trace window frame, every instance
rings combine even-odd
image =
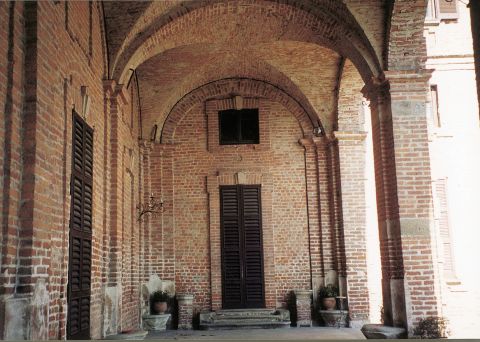
[[[218,119],[219,145],[256,145],[260,144],[260,131],[259,108],[244,108],[239,110],[235,109],[230,109],[222,110],[218,111]],[[242,134],[242,113],[245,113],[245,111],[251,112],[253,111],[256,115],[256,139],[245,139]],[[222,118],[226,115],[235,115],[235,134],[236,138],[232,140],[228,140],[224,139],[222,132]]]
[[[453,13],[447,13],[441,12],[440,7],[440,1],[443,1],[441,0],[428,0],[428,5],[427,3],[428,8],[430,11],[430,16],[427,15],[426,18],[427,21],[437,21],[454,20],[458,20],[459,18],[459,14],[458,1],[456,0],[451,0],[454,2],[455,6],[455,12]]]

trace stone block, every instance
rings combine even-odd
[[[406,329],[398,327],[393,327],[387,326],[380,324],[367,324],[363,326],[361,330],[367,339],[396,339],[407,338],[407,333]]]
[[[192,329],[193,313],[193,295],[189,294],[177,294],[178,310],[178,329],[186,329],[184,330]]]
[[[312,290],[295,290],[296,303],[297,315],[297,326],[302,327],[311,327],[312,325],[311,311],[312,301]]]

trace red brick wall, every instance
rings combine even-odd
[[[282,106],[277,103],[265,100],[259,102],[253,100],[252,105],[260,107],[260,145],[254,147],[250,145],[238,146],[218,146],[217,111],[221,108],[229,108],[228,102],[216,102],[213,107],[207,104],[208,120],[203,111],[204,105],[198,104],[191,108],[175,130],[173,158],[173,186],[165,182],[166,175],[159,173],[152,169],[151,176],[153,185],[159,177],[163,177],[162,185],[173,190],[173,219],[167,210],[163,215],[163,223],[162,227],[164,234],[162,239],[169,239],[165,229],[171,229],[166,222],[172,223],[175,249],[174,262],[174,270],[177,292],[194,293],[194,304],[197,309],[211,309],[211,276],[220,277],[219,268],[212,269],[210,263],[210,212],[206,183],[207,178],[218,174],[229,177],[237,172],[243,172],[247,174],[270,175],[271,185],[262,184],[265,267],[266,278],[267,306],[274,307],[286,301],[287,293],[295,288],[310,288],[310,271],[305,188],[305,165],[303,150],[297,141],[301,136],[301,130],[295,117]],[[172,275],[164,268],[165,278],[169,279]],[[163,198],[167,207],[169,198],[164,193]],[[210,151],[207,150],[207,135]],[[219,192],[218,185],[213,191]],[[218,207],[220,203],[212,203]],[[164,157],[166,163],[169,158]]]
[[[2,92],[1,105],[8,110],[1,126],[2,151],[1,158],[2,168],[8,163],[11,174],[3,177],[2,219],[5,227],[2,231],[2,288],[6,294],[14,291],[15,273],[18,277],[17,293],[31,294],[38,278],[46,278],[49,298],[48,337],[53,338],[65,338],[65,329],[68,253],[68,235],[70,210],[71,138],[71,117],[73,108],[81,112],[80,86],[86,86],[91,99],[90,114],[86,120],[94,129],[94,186],[92,292],[91,309],[92,337],[101,337],[103,296],[102,281],[108,281],[112,273],[106,271],[110,266],[110,252],[103,246],[115,246],[115,234],[109,242],[109,208],[113,209],[112,215],[116,215],[114,206],[110,207],[111,185],[120,187],[130,200],[122,204],[132,214],[138,189],[138,166],[132,170],[127,188],[123,189],[124,177],[110,185],[109,168],[123,156],[114,154],[107,160],[107,155],[112,152],[110,144],[121,142],[120,151],[126,146],[138,155],[137,138],[137,126],[126,128],[129,124],[123,122],[117,123],[118,141],[111,139],[109,116],[115,116],[116,109],[104,100],[103,79],[106,73],[101,22],[103,16],[99,3],[68,3],[40,2],[26,6],[21,3],[2,3],[0,9],[2,14],[1,39],[2,49],[1,62]],[[137,309],[138,273],[131,270],[138,270],[139,244],[134,237],[138,228],[135,215],[129,215],[120,225],[126,232],[123,244],[127,253],[136,255],[135,259],[125,256],[122,261],[129,267],[122,279],[126,282],[124,308],[128,314],[124,323],[127,328],[138,325]],[[23,45],[25,20],[29,31],[27,45]],[[24,83],[26,87],[27,102],[23,100],[21,93]],[[122,175],[126,174],[126,164],[121,164]],[[17,261],[17,247],[22,250]],[[26,67],[23,63],[23,55],[27,56]],[[18,213],[24,218],[19,222]],[[12,135],[4,135],[7,129]],[[13,68],[4,68],[10,63]],[[24,205],[18,206],[21,198]],[[20,116],[22,109],[24,121]]]

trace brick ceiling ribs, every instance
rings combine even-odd
[[[356,20],[363,15],[362,2],[355,0],[342,1],[334,0],[197,0],[193,1],[104,2],[104,6],[111,77],[121,83],[127,83],[132,71],[136,70],[139,83],[142,112],[143,132],[149,132],[154,123],[161,127],[170,110],[181,98],[193,90],[207,83],[222,79],[235,77],[256,79],[274,85],[290,95],[302,106],[312,122],[313,126],[322,126],[327,133],[336,127],[339,78],[342,57],[351,60],[364,80],[381,75],[381,60],[383,36],[382,26],[377,25],[375,19],[361,24],[368,28],[367,34]],[[378,11],[382,10],[383,0],[370,0],[379,4]]]

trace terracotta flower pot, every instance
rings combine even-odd
[[[336,299],[333,297],[329,297],[325,298],[322,298],[322,304],[324,308],[324,309],[329,310],[334,310],[336,306]]]
[[[159,314],[164,314],[167,310],[167,303],[165,302],[154,302],[153,305],[153,309],[154,313]]]

